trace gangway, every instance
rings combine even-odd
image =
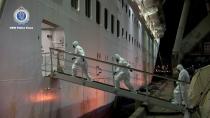
[[[54,79],[58,79],[64,81],[69,82],[87,87],[89,87],[100,90],[115,94],[116,95],[122,96],[140,101],[141,101],[149,105],[155,105],[163,107],[168,109],[175,110],[179,112],[183,112],[183,114],[186,110],[186,107],[182,105],[177,105],[173,104],[168,100],[154,96],[153,96],[147,93],[149,92],[141,93],[142,92],[139,93],[133,92],[126,89],[121,88],[116,89],[114,86],[109,84],[96,81],[89,81],[86,79],[80,76],[73,76],[70,74],[61,69],[60,65],[61,61],[60,63],[61,60],[66,62],[64,58],[64,60],[60,59],[59,54],[61,53],[65,53],[72,56],[76,56],[91,60],[91,61],[95,61],[105,64],[113,66],[117,66],[125,68],[131,69],[134,71],[149,74],[147,75],[157,76],[157,77],[172,81],[180,82],[184,82],[182,81],[176,80],[162,76],[156,75],[152,73],[146,72],[133,68],[126,67],[109,62],[98,60],[88,57],[86,57],[78,55],[72,53],[57,49],[52,49],[51,47],[50,51],[51,61],[51,74],[49,74],[48,78]],[[56,66],[52,63],[57,63],[57,70],[54,69],[54,66]],[[57,61],[53,60],[53,55],[55,55],[57,56],[56,60]],[[148,91],[148,86],[146,86],[146,90]],[[53,53],[51,52],[55,51],[58,53]]]
[[[185,108],[181,105],[176,105],[169,103],[171,102],[160,98],[159,98],[152,96],[151,96],[144,94],[132,92],[128,90],[124,89],[117,89],[113,86],[106,84],[95,81],[87,81],[85,78],[72,76],[69,74],[58,72],[54,72],[52,78],[55,79],[63,80],[64,81],[69,82],[80,85],[97,89],[111,93],[115,94],[116,95],[122,96],[145,102],[148,102],[149,104],[161,106],[166,108],[178,111],[183,112]]]

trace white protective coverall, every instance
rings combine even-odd
[[[188,105],[187,94],[189,86],[187,83],[179,82],[177,82],[177,84],[176,89],[175,87],[173,94],[174,92],[174,100],[171,102],[174,104],[181,104]],[[180,72],[178,78],[178,80],[188,82],[190,82],[190,77],[188,73],[180,63],[179,65],[176,66],[178,67],[176,67],[179,72]]]
[[[131,84],[130,81],[130,76],[129,69],[121,67],[116,67],[115,71],[114,71],[115,87],[115,88],[119,88],[120,86],[120,81],[122,81],[122,79],[129,90],[134,91],[134,89]],[[118,64],[124,66],[130,67],[130,64],[118,54],[115,54],[114,57],[117,63]]]
[[[73,61],[74,59],[74,63],[72,65],[72,75],[75,76],[77,75],[77,67],[80,67],[82,69],[82,73],[86,76],[87,80],[91,80],[91,78],[88,73],[88,66],[87,62],[84,58],[75,56],[75,57],[72,58]],[[81,55],[81,56],[85,56],[85,54],[84,49],[80,46],[79,45],[78,41],[75,41],[72,43],[75,50],[74,49],[74,54]]]

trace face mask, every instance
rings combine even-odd
[[[119,59],[116,59],[117,64],[119,61]]]

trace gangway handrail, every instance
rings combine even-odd
[[[73,60],[65,59],[64,60],[63,58],[59,60],[67,62],[69,63],[72,63],[73,65],[74,61]],[[114,71],[110,70],[101,68],[101,70],[108,73],[112,73]],[[87,66],[90,68],[95,68],[95,66],[89,65]],[[72,67],[69,65],[64,65],[67,67]],[[47,65],[52,65],[50,63]],[[132,76],[131,77],[132,79]],[[134,77],[133,76],[133,78],[134,78]]]
[[[51,78],[54,79],[58,79],[69,82],[80,85],[97,89],[111,93],[122,96],[134,99],[141,101],[148,102],[150,104],[161,106],[165,108],[172,109],[180,112],[184,112],[185,111],[185,107],[182,105],[176,105],[169,102],[171,101],[167,101],[167,100],[152,96],[140,93],[135,93],[125,89],[116,89],[114,86],[95,81],[88,81],[84,78],[83,77],[73,76],[69,74],[54,71],[52,74]]]
[[[50,50],[54,50],[60,52],[66,53],[71,55],[84,58],[95,61],[111,65],[125,68],[139,72],[147,74],[152,76],[157,77],[168,80],[178,82],[185,83],[186,84],[190,84],[190,82],[183,81],[167,77],[158,75],[157,74],[153,74],[153,73],[141,70],[134,68],[124,66],[110,62],[99,60],[97,60],[97,59],[85,56],[80,56],[82,55],[75,54],[71,52],[69,52],[59,49],[54,48],[50,48]]]

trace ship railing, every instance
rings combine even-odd
[[[114,80],[114,74],[113,74],[116,67],[126,68],[124,69],[132,70],[131,75],[132,75],[130,80],[132,85],[135,89],[144,88],[144,91],[137,91],[143,93],[147,96],[151,96],[156,97],[163,99],[168,100],[172,97],[168,95],[165,99],[165,96],[161,96],[160,94],[154,94],[150,91],[151,89],[149,86],[151,78],[156,77],[162,80],[172,83],[177,82],[175,83],[189,84],[188,82],[182,81],[168,77],[159,75],[153,73],[138,69],[124,66],[111,62],[99,60],[97,59],[85,56],[78,55],[71,52],[53,48],[50,48],[50,62],[46,62],[47,66],[45,67],[45,71],[49,73],[44,75],[50,75],[49,72],[53,73],[53,72],[57,71],[58,72],[69,74],[71,75],[72,73],[71,67],[73,63],[72,57],[79,57],[83,58],[87,61],[88,65],[88,69],[91,76],[93,80],[99,82],[107,84],[114,86],[115,81]],[[83,72],[79,69],[76,76],[85,77]],[[124,89],[128,88],[122,83],[121,82],[120,87]],[[169,90],[169,94],[172,95],[173,91],[174,90]]]

